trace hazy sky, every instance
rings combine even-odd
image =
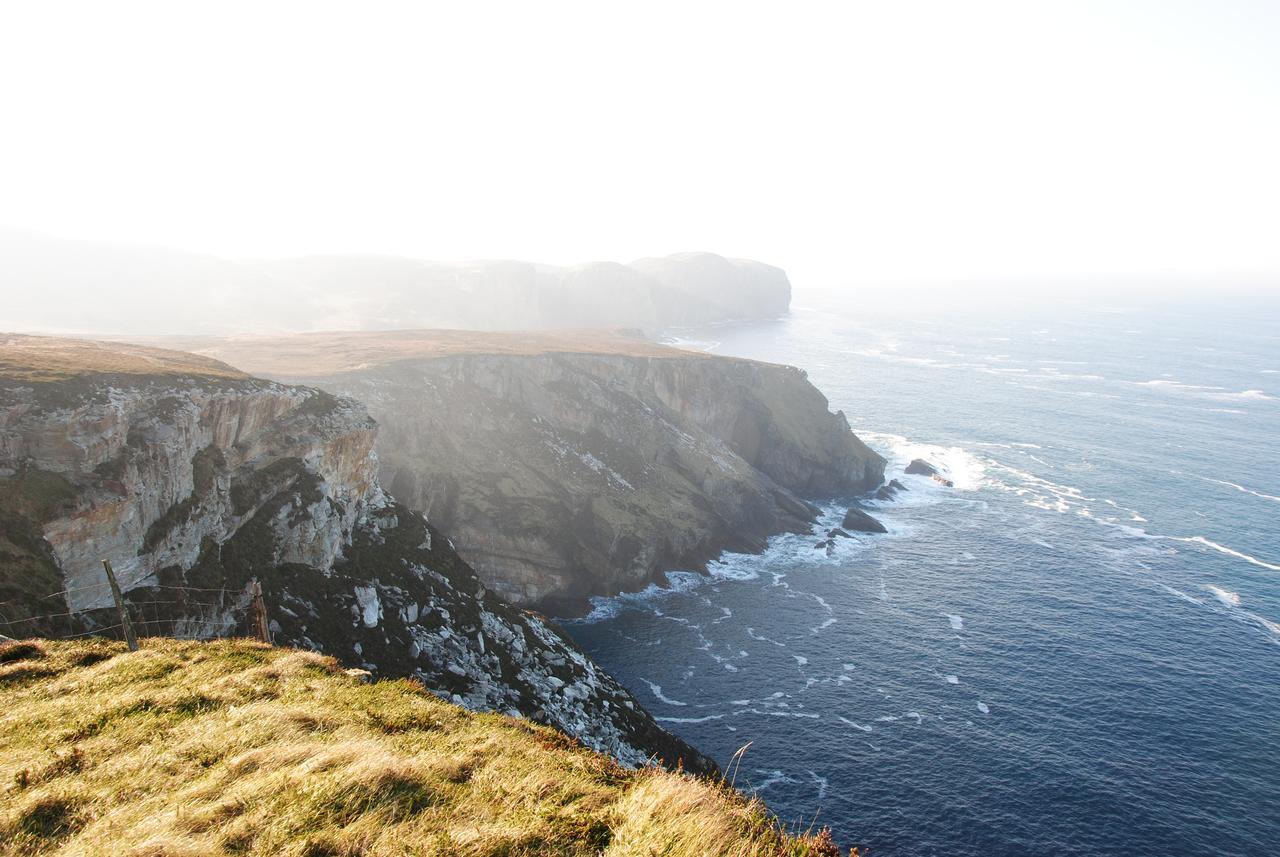
[[[0,222],[71,236],[157,243],[233,256],[366,251],[445,259],[507,257],[562,263],[704,249],[774,261],[800,281],[999,278],[1026,274],[1280,272],[1280,2],[1078,2],[612,3],[491,3],[39,2],[0,5]]]

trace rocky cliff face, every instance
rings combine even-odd
[[[428,513],[487,584],[511,601],[569,613],[581,610],[589,597],[642,588],[673,569],[701,568],[723,550],[759,551],[771,534],[807,529],[814,515],[803,499],[854,495],[879,485],[885,462],[853,436],[843,415],[829,412],[826,399],[794,368],[679,351],[623,336],[577,348],[570,339],[492,334],[443,347],[454,335],[425,331],[359,335],[319,335],[271,341],[227,340],[208,348],[226,360],[280,377],[297,378],[366,402],[382,427],[379,445],[383,481],[397,498]],[[347,372],[335,354],[347,354]],[[312,358],[318,371],[304,372]]]
[[[327,393],[244,377],[224,367],[216,374],[165,372],[167,353],[151,350],[107,373],[87,366],[52,377],[14,370],[25,347],[59,341],[11,338],[0,342],[0,597],[7,635],[88,633],[116,622],[100,560],[111,559],[143,633],[209,637],[247,632],[248,581],[259,577],[266,592],[277,642],[323,651],[379,675],[417,677],[438,694],[468,707],[518,713],[552,724],[625,762],[640,764],[653,754],[698,770],[711,766],[700,754],[660,729],[632,697],[544,619],[511,607],[481,585],[475,574],[420,514],[391,499],[379,486],[374,424],[360,404]]]

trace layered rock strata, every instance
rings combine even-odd
[[[714,768],[711,762],[658,726],[637,701],[543,617],[513,607],[482,585],[472,570],[421,514],[392,499],[379,485],[375,425],[360,404],[328,393],[250,378],[224,366],[190,367],[183,356],[151,349],[81,351],[76,342],[0,336],[0,599],[8,636],[85,634],[117,622],[100,560],[112,561],[141,632],[210,638],[249,632],[249,581],[262,581],[276,643],[320,650],[379,676],[415,676],[438,695],[471,708],[502,711],[544,721],[632,765],[654,756],[700,771]],[[66,353],[90,359],[59,372],[45,372],[60,341]]]

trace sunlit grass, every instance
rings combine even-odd
[[[746,799],[726,786],[656,769],[629,770],[550,729],[500,715],[474,714],[439,700],[411,681],[366,684],[345,675],[329,657],[242,641],[206,642],[149,640],[133,655],[116,642],[86,641],[0,644],[0,854],[141,855],[250,854],[269,855],[689,855],[836,855],[827,836],[786,836],[760,802]]]

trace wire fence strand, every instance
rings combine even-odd
[[[135,601],[125,597],[124,604],[131,626],[145,636],[168,636],[184,638],[227,636],[239,629],[252,628],[255,606],[248,585],[236,589],[158,584],[135,587],[141,595],[162,595]],[[109,582],[67,588],[43,595],[14,598],[0,603],[0,635],[7,636],[28,634],[54,639],[73,639],[97,635],[123,635],[125,621],[89,627],[105,610],[113,619],[118,616],[114,602],[77,609],[12,617],[17,613],[16,606],[29,607],[61,596],[70,606],[69,596],[93,590],[110,599]],[[174,593],[169,597],[163,597],[163,593]]]

